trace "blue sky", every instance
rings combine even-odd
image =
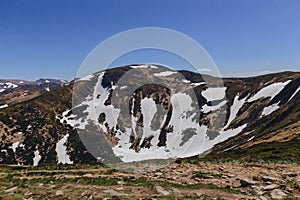
[[[48,77],[61,78],[69,80],[76,76],[77,70],[84,59],[92,49],[102,41],[115,34],[129,29],[141,27],[162,27],[172,29],[183,33],[193,38],[203,46],[217,64],[221,73],[225,75],[234,74],[246,75],[266,71],[280,71],[289,70],[300,71],[300,1],[296,0],[183,0],[130,0],[126,1],[120,0],[97,1],[93,0],[29,0],[0,0],[0,78],[13,78],[34,80],[41,77]]]

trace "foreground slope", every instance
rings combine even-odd
[[[300,167],[293,165],[286,165],[230,164],[201,164],[197,165],[185,164],[176,164],[175,163],[165,166],[148,166],[152,171],[145,173],[126,173],[104,168],[100,165],[74,165],[30,167],[10,166],[0,166],[0,199],[102,199],[106,198],[113,199],[183,199],[224,199],[228,200],[237,199],[297,199],[300,195],[299,187],[300,183]]]

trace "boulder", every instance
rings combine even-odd
[[[286,194],[282,191],[278,189],[274,189],[270,194],[271,198],[274,199],[281,199],[285,197],[286,196],[288,195]]]

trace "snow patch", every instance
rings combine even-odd
[[[298,88],[289,99],[288,102],[300,91],[300,87],[298,87]]]
[[[227,101],[225,100],[221,102],[217,105],[212,106],[208,106],[207,104],[204,105],[201,110],[203,113],[208,113],[212,111],[214,111],[219,109],[223,106],[226,105]]]
[[[154,72],[154,76],[163,77],[169,76],[173,74],[176,74],[178,72],[174,71],[163,71],[165,72],[155,73]]]
[[[177,157],[186,157],[199,154],[203,151],[199,147],[199,143],[203,142],[207,128],[205,125],[200,127],[195,119],[196,113],[189,116],[189,115],[193,110],[191,97],[185,93],[176,93],[171,96],[171,101],[173,108],[172,116],[168,125],[173,126],[173,132],[166,134],[166,146],[158,147],[160,129],[153,131],[150,127],[151,121],[157,112],[157,108],[153,99],[145,98],[141,101],[141,111],[144,118],[143,137],[154,135],[151,141],[151,149],[143,148],[137,153],[132,149],[128,148],[132,145],[128,143],[131,131],[135,129],[136,118],[132,117],[132,128],[127,128],[126,131],[119,136],[119,141],[118,145],[114,146],[113,150],[116,156],[120,157],[121,160],[125,162],[138,161],[152,159],[165,159]],[[183,138],[188,132],[192,133],[189,139],[182,144]],[[194,130],[187,130],[192,129]]]
[[[70,111],[64,111],[62,119],[60,119],[61,124],[65,121],[72,126],[76,128],[84,129],[87,124],[91,121],[95,123],[95,124],[99,124],[100,128],[105,131],[107,130],[107,127],[98,123],[98,118],[101,113],[105,113],[106,118],[106,122],[107,122],[110,128],[116,127],[117,123],[115,119],[119,119],[118,118],[120,111],[121,110],[113,107],[115,106],[111,105],[105,105],[105,102],[109,97],[111,89],[109,88],[103,88],[101,82],[102,84],[103,77],[105,73],[106,72],[101,72],[99,75],[97,83],[94,88],[92,97],[88,98],[79,105],[76,107],[84,106],[88,107],[84,111],[83,109],[82,113],[87,113],[87,116],[82,119],[75,115],[76,114],[71,114],[71,115],[67,117],[68,112]]]
[[[203,82],[199,82],[197,83],[191,83],[191,86],[196,86],[205,85],[207,83]]]
[[[201,92],[201,95],[205,98],[206,98],[207,101],[212,101],[224,99],[226,94],[225,92],[227,88],[225,87],[218,87],[214,88],[208,88],[205,90]]]
[[[281,102],[278,102],[276,103],[264,108],[262,113],[261,116],[265,116],[270,114],[280,108],[280,106],[278,104]]]
[[[207,151],[213,147],[215,145],[222,142],[227,140],[228,139],[237,135],[242,132],[243,129],[246,128],[247,124],[242,125],[234,129],[229,129],[225,131],[223,130],[219,132],[219,135],[212,140],[205,139],[207,140],[202,142],[202,148],[201,146],[202,152],[203,152]]]
[[[5,90],[10,89],[16,88],[19,86],[15,84],[10,82],[6,82],[4,83],[0,83],[0,93],[4,92]]]
[[[7,88],[16,88],[19,86],[15,84],[10,82],[6,82],[5,84]]]
[[[17,142],[13,143],[11,147],[10,148],[14,151],[12,152],[16,153],[16,149],[20,144],[20,142]]]
[[[89,75],[88,75],[79,79],[78,81],[90,81],[94,76],[95,75],[91,74]]]
[[[151,122],[154,116],[157,111],[156,105],[154,100],[151,98],[143,98],[141,102],[141,110],[143,114],[143,119],[144,123],[143,132],[144,133],[143,136],[144,138],[152,135],[151,132],[152,132],[151,127]]]
[[[87,118],[95,122],[95,124],[98,124],[98,118],[101,113],[105,113],[106,118],[106,122],[107,122],[110,128],[114,127],[118,124],[117,123],[115,119],[118,119],[120,111],[121,110],[116,108],[112,105],[105,105],[105,101],[109,98],[111,88],[104,88],[103,89],[102,84],[103,77],[105,73],[104,71],[103,73],[101,73],[98,79],[98,81],[93,91],[94,91],[93,95],[93,99],[94,100],[83,103],[84,104],[89,105],[88,106],[87,110],[89,115]],[[103,124],[99,126],[104,130],[106,130],[106,128]]]
[[[239,145],[235,145],[233,146],[228,148],[222,151],[224,152],[228,151],[238,146]]]
[[[182,82],[185,83],[190,83],[190,81],[185,79],[183,79]]]
[[[248,97],[242,98],[244,99],[239,100],[239,96],[235,96],[233,104],[230,109],[230,115],[228,119],[227,123],[224,127],[224,129],[226,129],[236,117],[236,116],[238,112],[242,107],[246,101],[246,98]]]
[[[0,105],[0,109],[8,107],[8,104],[3,104],[5,105]]]
[[[254,136],[253,136],[247,140],[248,142],[254,139],[256,137]]]
[[[135,66],[130,66],[131,68],[136,69],[143,68],[141,69],[146,68],[151,68],[155,69],[159,67],[152,65],[137,65]]]
[[[274,83],[263,88],[253,96],[249,99],[248,98],[248,102],[252,102],[257,100],[263,97],[265,98],[267,97],[271,97],[271,101],[288,83],[292,80],[287,80],[289,81]]]
[[[34,151],[33,166],[38,166],[38,164],[42,157],[40,156],[38,148],[36,151]]]
[[[67,147],[65,146],[65,142],[66,143],[69,136],[69,134],[66,134],[62,139],[57,142],[55,150],[57,154],[58,158],[58,163],[56,164],[61,164],[59,163],[66,164],[73,164],[73,161],[71,161],[69,155],[67,153]]]
[[[195,118],[197,113],[193,113],[190,117],[188,113],[193,112],[192,101],[191,97],[187,94],[183,93],[177,93],[171,96],[171,101],[173,108],[171,119],[169,124],[173,126],[173,131],[171,134],[167,134],[167,146],[171,156],[176,157],[188,157],[194,155],[200,154],[202,150],[199,146],[204,140],[204,136],[207,130],[207,126],[199,126]],[[195,135],[191,136],[189,140],[182,145],[181,143],[184,137],[187,132],[193,133],[194,131]]]

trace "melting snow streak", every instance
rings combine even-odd
[[[264,108],[262,114],[262,116],[268,115],[280,108],[278,105],[280,102],[278,102],[276,103]]]
[[[257,100],[261,98],[262,97],[271,97],[272,100],[291,80],[289,80],[285,82],[274,83],[270,85],[266,86],[268,87],[263,88],[252,97],[249,100],[248,98],[248,102],[252,102]]]
[[[67,134],[60,140],[59,140],[56,146],[56,149],[55,149],[57,153],[58,159],[58,165],[59,163],[66,164],[73,164],[73,161],[71,161],[68,154],[67,153],[67,146],[66,148],[65,144],[69,136],[69,134]]]
[[[234,119],[235,119],[238,112],[242,107],[244,104],[247,97],[246,97],[243,99],[239,100],[239,96],[236,96],[234,100],[233,104],[230,109],[230,115],[227,123],[224,129],[228,127]]]
[[[33,164],[34,166],[38,166],[39,161],[41,160],[41,156],[39,154],[39,150],[36,150],[34,153]]]
[[[300,91],[300,87],[298,87],[298,88],[290,98],[288,101],[289,101]]]

